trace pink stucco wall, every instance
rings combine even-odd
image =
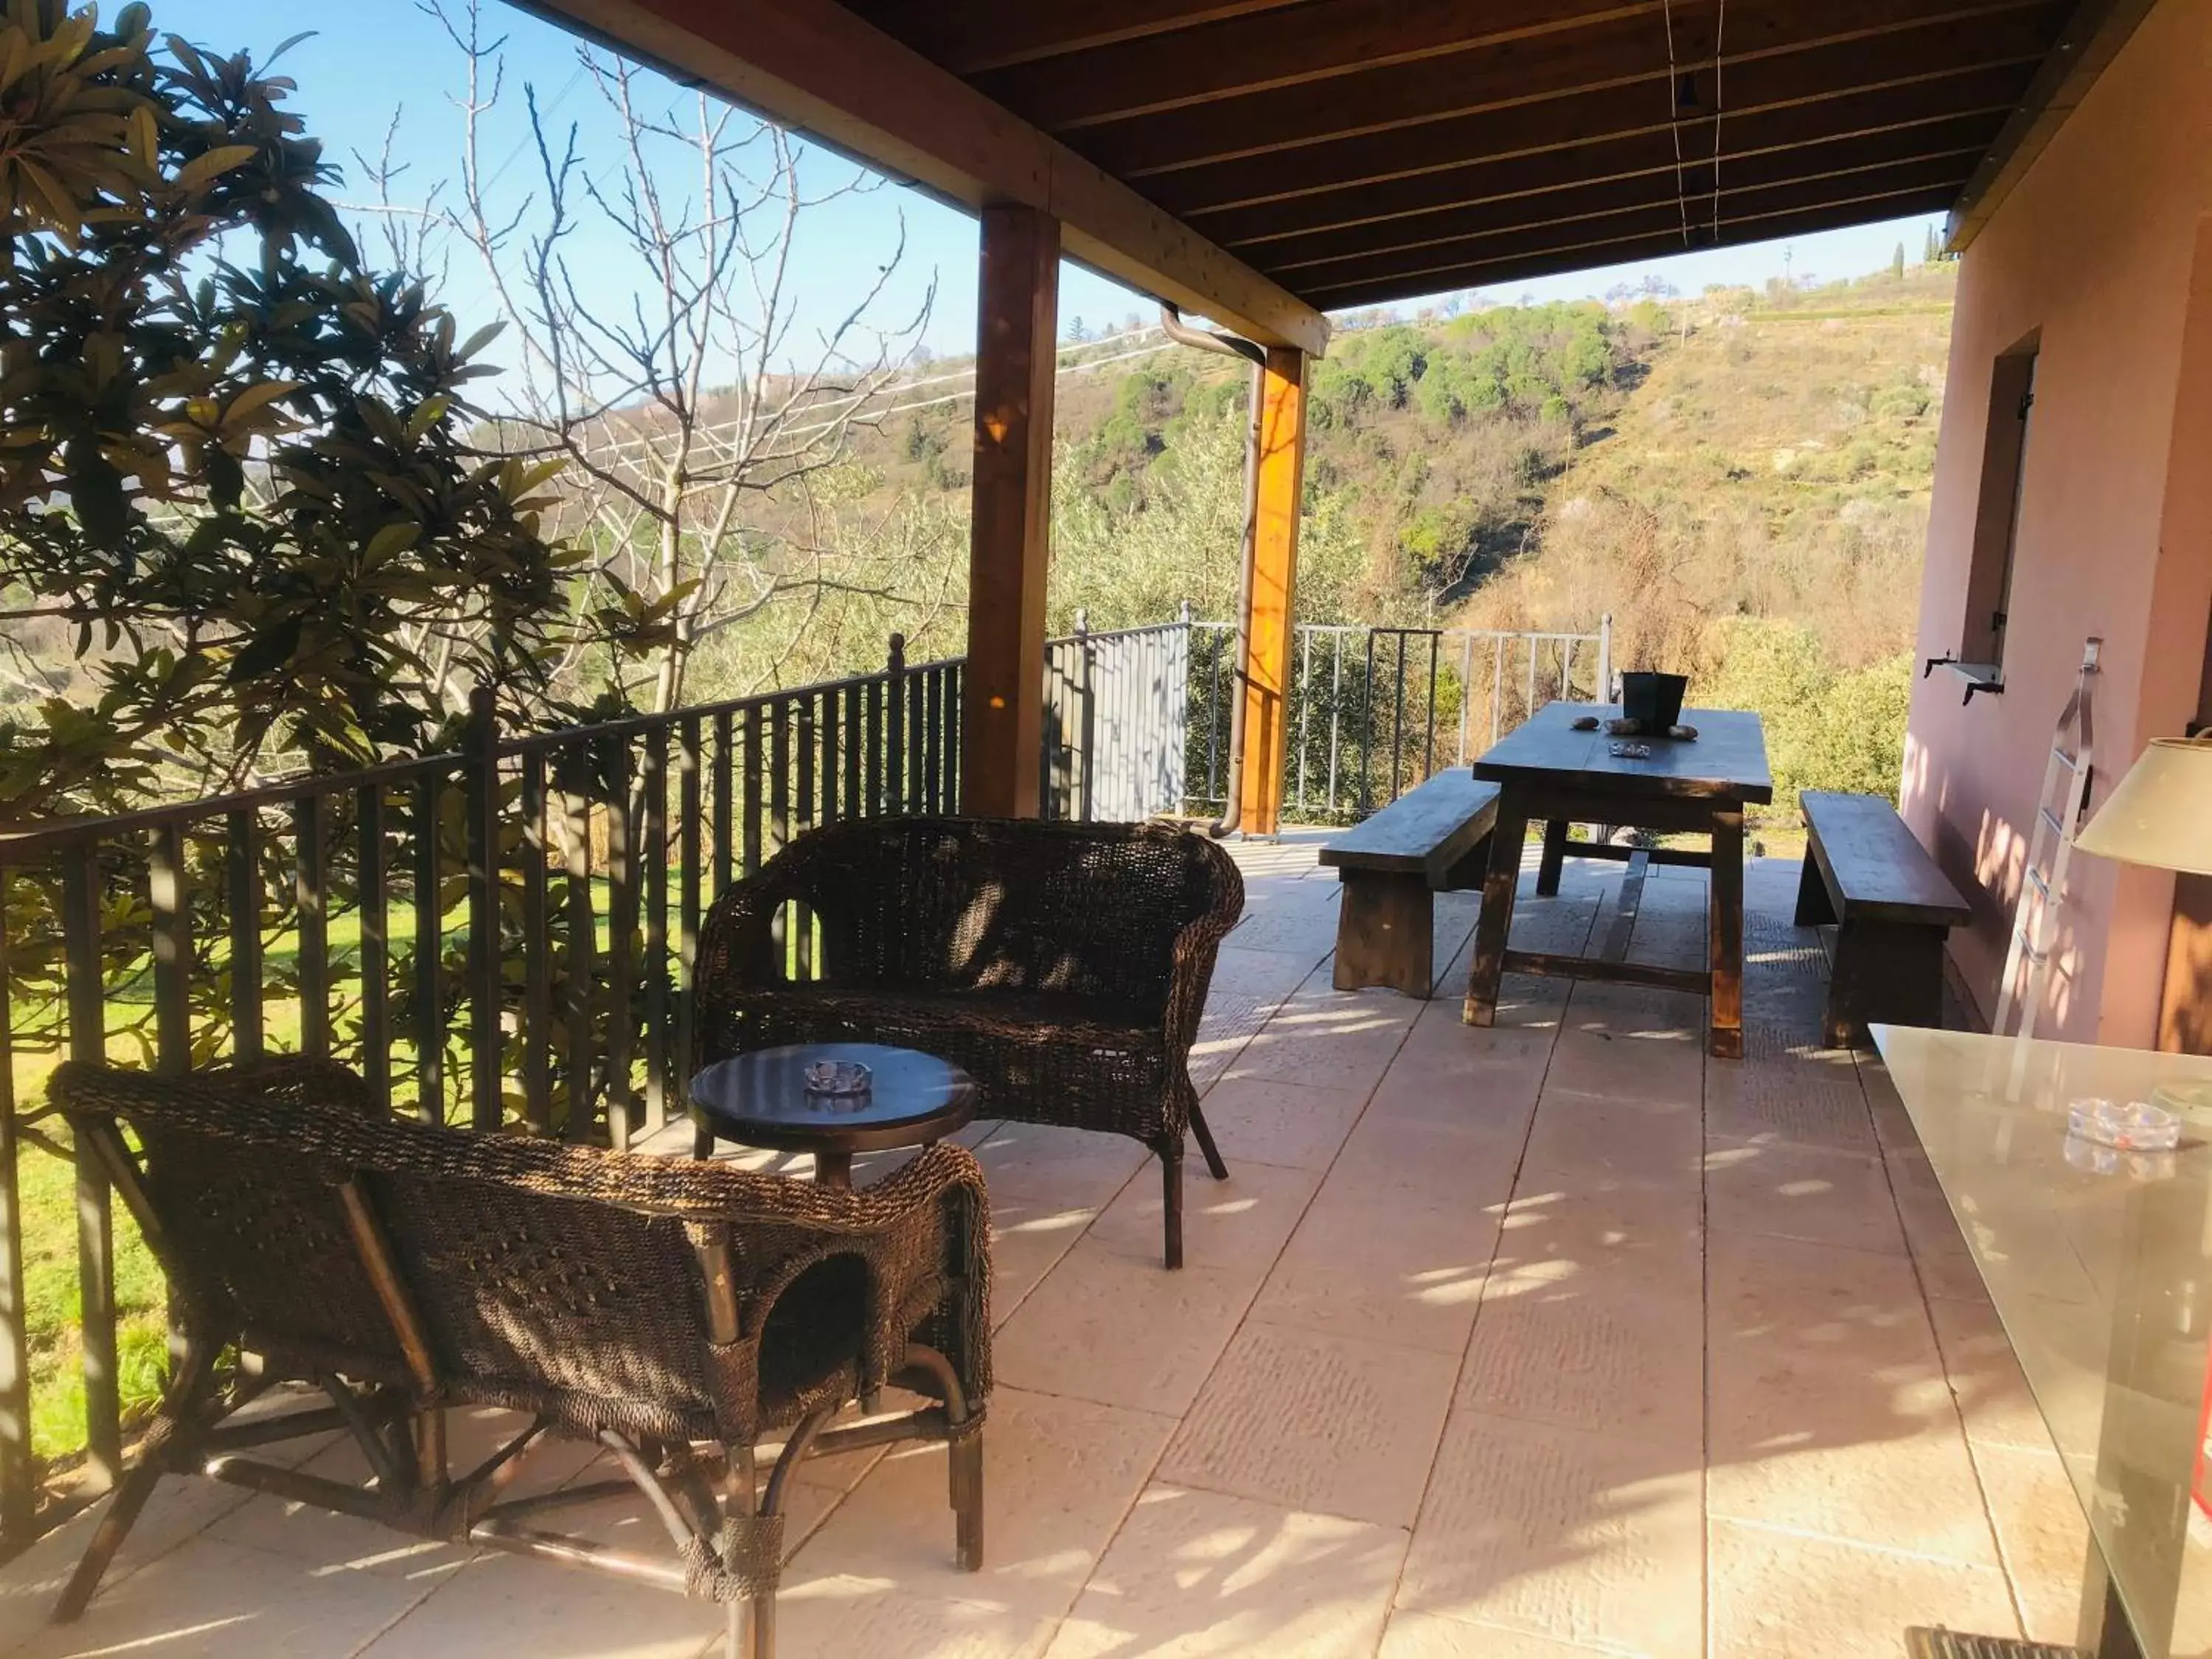
[[[1916,684],[1905,756],[1903,811],[1977,907],[1976,923],[1953,934],[1953,957],[1985,1014],[1992,1012],[2050,736],[2090,634],[2106,641],[2096,702],[2098,799],[2152,736],[2179,733],[2196,708],[2212,604],[2212,4],[2163,0],[1963,255],[1919,623],[1923,658],[1955,652],[1960,637],[1994,358],[2039,330],[2038,387],[2021,494],[2002,696],[1960,703],[1961,681],[1943,672]],[[2147,1047],[2154,1036],[2173,886],[2168,875],[2078,858],[2044,1034]]]

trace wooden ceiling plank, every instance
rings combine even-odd
[[[1717,209],[1710,160],[1686,167],[1679,183],[1672,174],[1603,186],[1579,202],[1523,204],[1521,216],[1502,215],[1494,224],[1454,237],[1398,247],[1349,251],[1325,259],[1275,267],[1270,273],[1300,289],[1469,265],[1498,250],[1557,231],[1591,239],[1617,240],[1616,224],[1634,231],[1659,227],[1671,215],[1684,228],[1686,240],[1711,223]],[[1733,217],[1958,186],[1983,147],[1967,144],[1941,154],[1763,179],[1736,177],[1723,165],[1719,182],[1718,214],[1724,223]],[[1534,216],[1553,204],[1562,210],[1547,217]]]
[[[1268,244],[1449,211],[1481,202],[1625,175],[1673,161],[1672,123],[1636,123],[1620,130],[1578,133],[1570,142],[1401,176],[1188,215],[1192,222],[1224,247],[1255,262],[1266,257]],[[1994,126],[2014,106],[2026,76],[2016,67],[2002,70],[1727,114],[1720,125],[1727,155],[1747,157],[1970,120]],[[1698,122],[1686,131],[1709,131],[1712,123]]]
[[[1586,91],[1656,83],[1671,111],[1675,90],[1663,25],[1640,16],[1572,33],[1516,40],[1473,58],[1425,61],[1085,129],[1072,140],[1082,152],[1119,177],[1139,181],[1209,164],[1406,130],[1491,109],[1523,106]],[[2043,54],[2062,22],[2062,0],[1860,0],[1847,9],[1805,5],[1799,0],[1736,0],[1728,9],[1722,88],[1761,64],[1824,49],[1852,64],[1838,76],[1847,83],[1881,79],[1890,56],[1936,53],[1956,65]],[[1674,10],[1673,71],[1705,98],[1712,97],[1717,5],[1687,0]]]
[[[2156,0],[2082,0],[2060,33],[2015,112],[1975,170],[1948,218],[1946,247],[1961,252],[1972,242],[2151,9]]]
[[[1711,204],[1715,168],[1709,143],[1677,164],[1668,154],[1652,154],[1644,167],[1561,187],[1493,198],[1438,213],[1308,235],[1262,247],[1255,261],[1267,274],[1292,285],[1321,279],[1314,274],[1346,261],[1437,247],[1553,223],[1596,217],[1680,191]],[[1825,143],[1726,153],[1720,158],[1719,181],[1723,196],[1798,182],[1832,179],[1885,169],[1937,162],[1957,177],[1985,149],[1996,120],[1980,116]]]
[[[532,0],[550,16],[720,93],[878,168],[974,208],[1010,202],[1045,210],[1061,221],[1065,251],[1105,274],[1261,341],[1317,354],[1326,349],[1328,322],[1301,301],[1114,178],[830,0]]]
[[[1296,0],[847,0],[850,9],[947,70],[962,76],[1083,52],[1232,18],[1250,16],[1300,3]]]
[[[1194,222],[1221,210],[1400,179],[1655,125],[1663,131],[1674,109],[1664,75],[1642,82],[1637,94],[1611,90],[1479,112],[1406,131],[1376,134],[1155,177],[1144,182],[1146,197]],[[1877,94],[1928,82],[1955,81],[1960,89],[2010,75],[2017,89],[2041,58],[2041,48],[2015,41],[2008,56],[1961,56],[1967,46],[1945,33],[1918,31],[1900,37],[1874,60],[1856,43],[1764,59],[1729,70],[1723,90],[1729,118],[1843,97]]]
[[[1290,15],[1247,15],[997,71],[977,77],[978,88],[1058,133],[1229,97],[1352,75],[1367,70],[1496,48],[1516,40],[1577,31],[1602,22],[1662,15],[1662,0],[1494,0],[1479,8],[1460,0],[1316,0]]]
[[[1474,264],[1402,277],[1311,290],[1309,295],[1336,314],[1485,285],[1499,286],[1540,277],[1663,257],[1684,251],[1679,229],[1666,229],[1617,240],[1601,239],[1505,252]],[[1802,235],[1885,219],[1943,210],[1954,196],[1948,188],[1894,197],[1856,199],[1802,210],[1723,222],[1719,240],[1711,239],[1710,223],[1698,246],[1728,246]]]

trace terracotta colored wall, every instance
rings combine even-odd
[[[1991,1013],[2052,726],[2070,688],[2086,635],[2104,637],[2104,671],[2096,695],[2099,799],[2150,736],[2179,732],[2195,708],[2212,598],[2212,4],[2163,0],[1963,256],[1920,615],[1922,656],[1948,654],[1960,642],[1994,357],[2039,330],[2038,390],[2023,478],[2002,695],[1960,705],[1961,681],[1942,671],[1915,687],[1902,796],[1905,815],[1977,906],[1976,924],[1953,934],[1953,955],[1967,985]],[[2155,1030],[2172,898],[2171,877],[2080,858],[2044,1033],[2148,1047]]]

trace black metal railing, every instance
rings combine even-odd
[[[896,635],[881,672],[570,730],[509,734],[480,702],[461,750],[0,837],[0,1548],[34,1534],[51,1468],[74,1463],[77,1492],[100,1491],[118,1475],[130,1413],[164,1363],[165,1318],[143,1295],[126,1320],[118,1301],[118,1239],[106,1176],[43,1103],[42,1075],[59,1058],[118,1058],[169,1072],[283,1049],[351,1064],[386,1107],[422,1119],[626,1146],[678,1113],[690,1034],[687,979],[703,911],[714,894],[812,826],[840,818],[959,810],[962,661],[908,662]],[[1185,616],[1176,622],[1048,641],[1039,778],[1046,817],[1114,820],[1204,810],[1222,799],[1235,634]],[[1301,629],[1291,816],[1310,819],[1356,816],[1547,695],[1589,695],[1604,659],[1571,635],[1517,680],[1518,700],[1470,701],[1469,645],[1453,673],[1449,633]],[[78,1307],[70,1331],[33,1330],[27,1279],[25,1170],[46,1197],[33,1256],[48,1266],[73,1254]],[[811,973],[817,945],[807,918],[792,915],[783,934],[793,971]],[[65,1207],[52,1191],[54,1170],[68,1170]],[[25,1147],[65,1162],[27,1166]]]
[[[1287,822],[1327,824],[1355,821],[1386,805],[1444,765],[1466,764],[1548,701],[1605,701],[1612,679],[1610,616],[1592,633],[1298,624],[1293,640],[1283,818]],[[1188,646],[1188,808],[1194,811],[1224,805],[1236,668],[1234,626],[1227,623],[1195,623]]]

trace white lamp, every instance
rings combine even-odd
[[[2077,848],[2102,857],[2178,872],[2212,874],[2212,739],[2154,738],[2075,841]]]

